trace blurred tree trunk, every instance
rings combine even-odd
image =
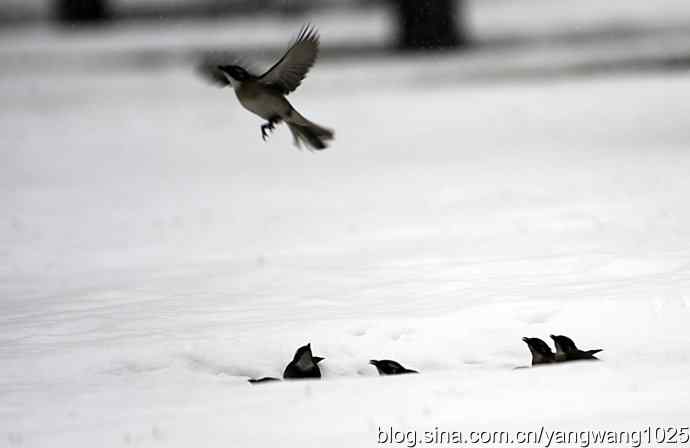
[[[63,22],[92,22],[106,20],[108,16],[107,0],[55,0],[56,11],[58,19]]]
[[[396,0],[398,13],[399,33],[398,44],[401,49],[442,48],[455,47],[467,43],[467,37],[459,20],[464,4],[464,0]]]

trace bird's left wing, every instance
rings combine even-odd
[[[296,40],[278,62],[273,65],[267,72],[260,76],[259,81],[263,84],[277,89],[282,93],[286,95],[295,90],[301,83],[317,59],[319,48],[319,38],[317,30],[312,25],[306,25],[301,30]]]

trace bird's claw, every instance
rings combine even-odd
[[[262,139],[265,141],[270,135],[270,134],[275,128],[274,124],[271,122],[269,122],[261,126]]]

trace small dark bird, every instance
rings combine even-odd
[[[523,337],[522,340],[527,344],[532,356],[532,366],[543,364],[557,363],[555,355],[549,346],[542,340],[538,338],[533,338]]]
[[[280,381],[280,379],[273,377],[261,377],[263,378],[255,379],[253,378],[248,380],[248,382],[254,384],[267,382]]]
[[[397,362],[392,360],[370,360],[369,364],[375,366],[380,376],[381,375],[392,375],[414,373],[418,373],[417,371],[405,368]]]
[[[297,349],[292,361],[287,366],[284,371],[283,375],[283,379],[321,378],[321,373],[317,364],[325,358],[312,356],[310,344],[308,344]]]
[[[566,336],[562,335],[550,335],[550,337],[554,342],[556,349],[556,357],[557,361],[561,362],[579,360],[597,360],[599,359],[593,355],[602,351],[604,349],[596,349],[583,351],[577,348],[573,340]]]
[[[227,65],[219,64],[209,60],[198,66],[200,74],[221,87],[232,86],[240,103],[249,111],[268,121],[261,126],[262,137],[265,141],[270,132],[274,130],[276,124],[285,122],[293,135],[295,145],[299,148],[303,143],[309,150],[321,150],[327,148],[327,142],[334,138],[334,131],[315,124],[296,111],[286,98],[287,95],[297,89],[317,59],[319,48],[319,38],[317,30],[308,24],[302,28],[297,38],[282,57],[262,75],[251,73],[248,68],[237,64]]]

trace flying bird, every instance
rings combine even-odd
[[[309,150],[321,150],[327,148],[327,142],[334,139],[334,131],[316,124],[302,116],[289,102],[285,96],[297,89],[317,59],[319,48],[319,36],[317,31],[312,25],[305,25],[300,31],[295,41],[291,44],[286,52],[274,65],[261,75],[254,74],[247,66],[238,63],[228,64],[219,63],[209,58],[198,66],[199,73],[208,80],[221,87],[232,86],[240,103],[244,108],[268,121],[261,126],[262,139],[266,139],[278,123],[285,122],[293,135],[295,145],[300,148],[303,143]]]
[[[596,349],[583,351],[583,350],[578,349],[573,340],[566,336],[562,335],[550,335],[550,337],[554,342],[556,349],[556,356],[557,360],[562,361],[585,360],[598,360],[598,358],[594,356],[597,353],[602,351],[604,349]]]
[[[380,376],[381,375],[394,375],[399,374],[418,373],[417,371],[405,368],[397,362],[392,360],[370,360],[369,364],[375,366]]]

